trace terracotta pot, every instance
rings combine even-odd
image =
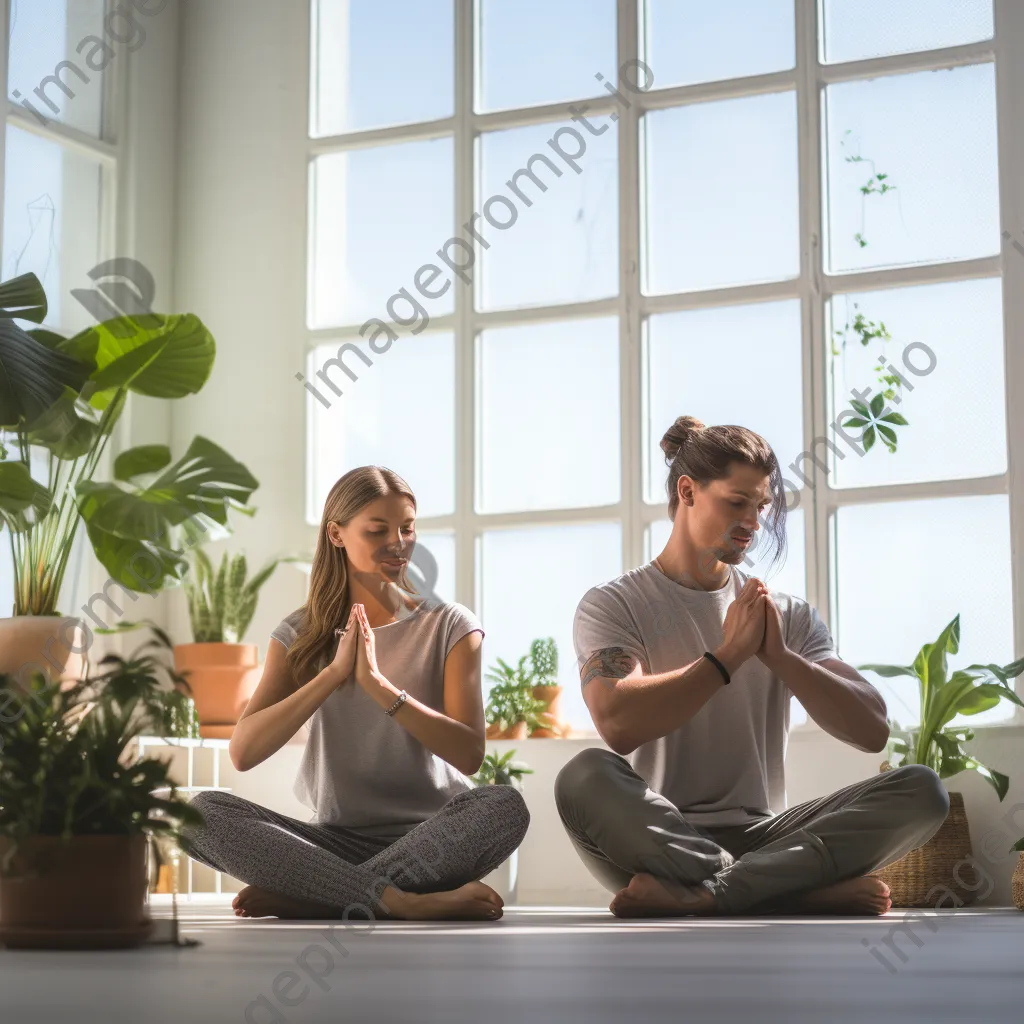
[[[548,724],[534,729],[530,734],[530,738],[556,738],[561,735],[563,724],[561,715],[562,709],[562,686],[539,686],[532,689],[532,694],[535,699],[545,701],[548,705],[546,710],[539,718]]]
[[[223,736],[225,727],[233,727],[244,710],[259,681],[262,671],[258,661],[258,647],[252,644],[214,643],[193,643],[174,646],[175,669],[186,677],[191,689],[200,723],[200,736],[211,738],[214,731]]]
[[[154,926],[146,911],[147,869],[147,836],[139,835],[73,836],[66,845],[56,836],[35,836],[22,846],[15,858],[14,867],[19,871],[29,866],[36,874],[23,878],[0,877],[0,941],[9,948],[34,949],[106,949],[134,947],[145,941]],[[8,840],[0,838],[0,855],[6,851]]]
[[[0,619],[0,672],[10,674],[23,685],[27,687],[34,671],[44,672],[51,680],[62,679],[71,684],[84,676],[92,634],[86,632],[81,620],[73,617],[24,615]]]
[[[520,722],[515,725],[505,730],[499,734],[499,738],[521,740],[527,738],[528,730],[527,722]]]
[[[1013,903],[1020,910],[1024,910],[1024,852],[1021,852],[1011,880],[1011,890]]]
[[[546,701],[548,705],[545,715],[549,716],[554,731],[562,720],[562,698],[563,688],[559,686],[539,686],[533,688],[532,692],[534,699]]]

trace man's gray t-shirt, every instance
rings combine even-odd
[[[666,797],[695,825],[737,825],[779,813],[786,808],[784,765],[788,737],[791,690],[754,655],[733,673],[731,684],[721,686],[691,720],[666,736],[643,744],[628,757],[633,767],[654,791]],[[679,669],[722,644],[726,609],[739,595],[749,575],[732,565],[728,584],[716,592],[688,588],[666,576],[652,561],[611,581],[591,588],[579,603],[574,620],[574,643],[580,666],[602,648],[620,647],[639,658],[644,674],[658,674]],[[828,627],[807,601],[769,588],[769,592],[781,611],[785,645],[811,662],[838,656]]]
[[[314,811],[317,823],[363,828],[376,833],[391,830],[398,835],[435,814],[450,798],[473,787],[471,782],[453,766],[439,758],[382,709],[355,681],[354,673],[326,698],[311,718],[309,734],[294,787],[295,796]],[[471,632],[485,633],[475,613],[459,603],[426,599],[413,614],[373,629],[378,668],[393,685],[435,710],[444,713],[444,662],[456,643]],[[287,649],[294,642],[305,611],[301,607],[286,617],[270,634]],[[321,656],[316,671],[320,671],[330,659]],[[331,659],[338,648],[332,643]]]

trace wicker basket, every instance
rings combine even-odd
[[[961,900],[963,905],[969,905],[976,897],[980,882],[974,864],[968,824],[962,793],[949,792],[950,805],[947,817],[936,833],[922,846],[899,859],[869,874],[884,881],[890,887],[892,907],[918,907],[937,906],[947,888]],[[974,886],[973,890],[965,886]]]
[[[1024,910],[1024,853],[1021,853],[1011,880],[1011,890],[1013,903],[1020,910]]]

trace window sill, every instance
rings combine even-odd
[[[1001,730],[1019,730],[1024,732],[1024,714],[1006,720],[986,723],[979,723],[969,726],[974,730],[976,737],[990,731],[994,733]],[[822,727],[811,720],[809,720],[796,726],[792,726],[789,731],[789,737],[808,736],[825,736],[829,735]]]
[[[553,744],[572,743],[577,741],[598,742],[604,742],[596,731],[587,731],[579,730],[566,737],[528,737],[524,739],[498,738],[490,738],[486,739],[487,744],[497,743],[512,744],[522,743],[541,744]]]

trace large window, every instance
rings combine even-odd
[[[116,78],[126,48],[138,47],[141,36],[133,37],[131,23],[112,13],[115,5],[104,0],[7,0],[6,38],[8,103],[3,137],[2,274],[3,281],[33,271],[47,292],[48,310],[45,325],[68,336],[94,323],[88,308],[72,296],[72,290],[91,288],[90,270],[113,255],[117,155],[115,106]],[[10,614],[13,601],[13,571],[7,538],[0,543],[0,615]],[[82,585],[84,532],[80,530],[66,585],[73,593]]]
[[[572,0],[312,0],[308,348],[308,522],[317,523],[328,487],[355,464],[385,463],[406,478],[418,495],[420,540],[439,562],[439,593],[475,608],[486,626],[485,663],[518,660],[535,636],[556,638],[571,723],[590,730],[572,647],[573,614],[585,590],[657,555],[668,537],[666,470],[657,442],[678,415],[749,426],[772,443],[792,487],[787,562],[768,583],[812,601],[830,623],[845,661],[906,663],[959,612],[964,662],[1007,662],[1014,656],[1002,251],[1000,224],[994,21],[991,0],[893,3],[885,0]],[[906,423],[851,426],[853,391],[903,414]],[[917,694],[910,683],[877,680],[901,725],[914,721]],[[985,552],[982,566],[963,565],[967,537]],[[1008,715],[1005,702],[974,722]],[[744,569],[762,570],[754,551]]]

